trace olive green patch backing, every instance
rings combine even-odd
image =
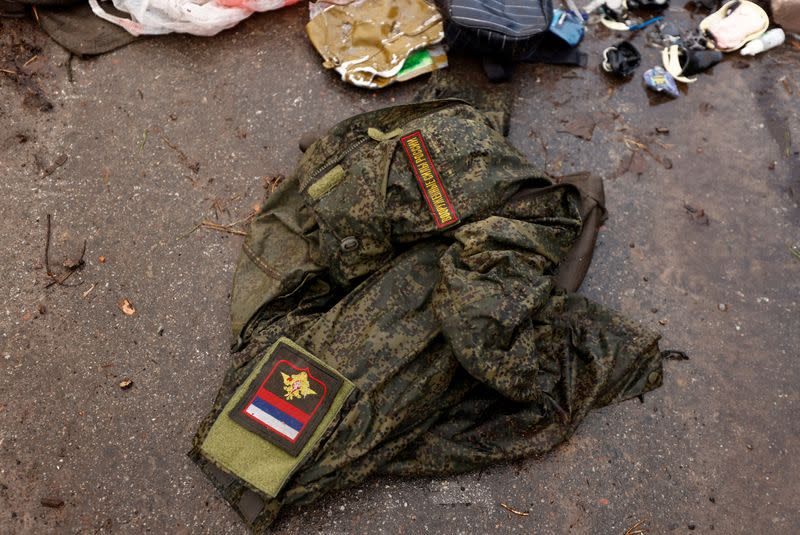
[[[282,338],[267,350],[246,380],[242,383],[213,424],[200,448],[203,455],[223,469],[239,477],[255,488],[275,498],[288,479],[314,449],[322,435],[326,432],[337,416],[345,401],[354,389],[354,384],[326,364],[287,338]],[[238,424],[228,415],[244,396],[273,351],[280,341],[287,344],[333,374],[341,378],[343,383],[332,404],[309,441],[297,456],[293,456]]]

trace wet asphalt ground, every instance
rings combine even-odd
[[[277,176],[290,174],[300,155],[296,141],[306,131],[328,127],[352,114],[409,100],[424,78],[375,93],[346,86],[325,70],[303,33],[308,9],[303,5],[254,17],[213,39],[173,36],[143,40],[97,59],[73,59],[27,21],[0,21],[0,68],[15,68],[36,55],[19,78],[0,72],[0,242],[4,254],[0,275],[0,533],[243,533],[245,528],[185,455],[197,423],[208,409],[229,360],[228,301],[241,236],[194,227],[205,218],[223,225],[246,218]],[[570,441],[546,456],[444,480],[375,479],[302,509],[287,509],[274,530],[281,534],[421,533],[622,534],[641,520],[651,533],[800,534],[800,306],[800,260],[790,249],[800,245],[800,50],[789,45],[751,59],[730,56],[674,100],[647,94],[640,73],[658,62],[659,50],[647,47],[644,33],[632,37],[645,62],[629,83],[613,82],[599,70],[600,51],[623,36],[597,27],[589,30],[582,48],[590,54],[588,69],[524,65],[515,72],[511,141],[555,177],[588,170],[605,178],[609,219],[602,230],[583,293],[663,332],[664,347],[686,350],[692,360],[666,363],[665,386],[643,398],[595,411]],[[68,273],[86,242],[85,265],[61,285],[50,286],[44,259],[47,214],[51,214],[50,266],[56,278]],[[482,75],[469,58],[452,58],[452,69],[481,82]],[[687,28],[700,19],[684,8],[672,8],[667,15]],[[593,126],[589,140],[571,134],[576,124]],[[136,311],[126,315],[123,299]]]

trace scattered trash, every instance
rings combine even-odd
[[[646,71],[643,76],[647,87],[657,92],[663,92],[674,98],[676,98],[680,96],[675,80],[671,74],[662,67],[657,66]]]
[[[116,9],[130,15],[130,19],[112,14],[104,10],[96,0],[88,0],[92,10],[98,17],[122,27],[134,36],[164,34],[173,32],[186,33],[202,36],[211,36],[232,27],[254,13],[278,9],[293,4],[297,0],[212,0],[208,1],[198,0],[113,0],[113,4]]]
[[[129,379],[124,379],[118,385],[120,389],[125,390],[130,389],[133,385],[133,381]]]
[[[40,500],[40,504],[45,507],[52,508],[59,508],[65,505],[64,500],[58,497],[45,497]]]
[[[705,71],[720,62],[723,58],[722,52],[715,50],[694,50],[685,48],[680,45],[672,45],[662,50],[662,59],[664,67],[676,80],[685,83],[693,83],[698,79],[686,77]]]
[[[588,56],[576,47],[583,37],[583,16],[572,0],[566,0],[569,11],[553,10],[550,0],[537,0],[498,7],[496,0],[441,0],[438,4],[445,19],[445,35],[449,50],[469,54],[481,60],[486,77],[493,82],[508,81],[512,78],[515,62],[556,64],[586,67]]]
[[[133,305],[127,298],[123,298],[118,302],[118,306],[123,313],[128,316],[134,315],[136,311]]]
[[[780,28],[775,28],[768,31],[756,39],[749,42],[741,49],[740,54],[747,56],[752,56],[773,48],[777,47],[785,42],[785,32]]]
[[[656,0],[640,2],[636,2],[636,7],[634,7],[628,2],[624,0],[606,0],[600,4],[593,2],[586,7],[587,12],[593,11],[599,7],[602,11],[601,24],[614,31],[635,31],[640,30],[657,23],[663,19],[663,16],[658,16],[643,21],[629,17],[629,8],[634,9],[647,5],[647,9],[655,10],[662,9],[668,6],[668,2],[659,2]]]
[[[513,508],[504,503],[500,503],[499,505],[506,510],[516,515],[525,517],[529,516],[529,512],[525,511],[520,511]]]
[[[607,72],[615,74],[622,77],[631,77],[641,62],[641,53],[628,41],[623,41],[615,45],[604,50],[602,68]]]
[[[737,50],[766,31],[769,25],[769,19],[765,11],[758,5],[747,0],[731,0],[723,5],[719,10],[705,18],[699,25],[700,30],[710,35],[714,41],[717,49],[726,52]]]
[[[663,18],[662,16],[658,16],[650,19],[641,23],[629,25],[628,28],[629,31],[635,31],[643,29],[662,20]]]
[[[447,66],[447,60],[443,49],[424,50],[442,41],[444,37],[442,17],[434,7],[423,0],[376,0],[369,2],[332,5],[314,15],[305,27],[312,44],[323,58],[323,67],[337,71],[345,81],[364,88],[382,88],[400,79],[404,80]],[[396,13],[394,20],[385,20],[385,13]]]
[[[584,26],[582,17],[578,14],[557,9],[553,11],[553,17],[548,31],[562,40],[571,47],[577,46],[582,40],[584,36]]]
[[[633,10],[664,10],[670,6],[669,0],[627,0],[627,5],[628,9]]]

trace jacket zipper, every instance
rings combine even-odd
[[[367,142],[370,138],[367,136],[363,136],[350,145],[334,160],[324,164],[313,172],[303,186],[304,187],[332,169],[349,155]]]

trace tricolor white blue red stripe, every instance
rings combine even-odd
[[[292,441],[296,439],[309,420],[311,416],[261,387],[244,411],[248,416],[265,426],[270,428]]]

